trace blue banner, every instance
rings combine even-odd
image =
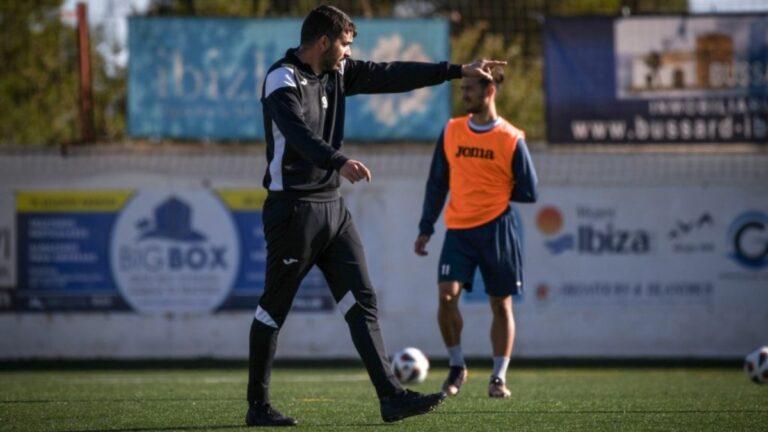
[[[299,44],[301,20],[200,19],[196,18],[131,18],[129,26],[128,131],[133,137],[217,140],[260,140],[264,138],[262,111],[260,100],[262,82],[269,67],[284,55],[287,49]],[[347,140],[435,140],[450,115],[450,90],[447,83],[406,93],[356,96],[347,101],[345,134]],[[352,56],[359,59],[379,61],[443,61],[449,58],[448,24],[443,20],[357,20],[358,34],[352,49]]]
[[[545,26],[545,70],[548,140],[553,143],[628,143],[767,142],[768,135],[768,16],[666,16],[615,18],[600,17],[548,19]]]
[[[153,189],[148,190],[58,191],[21,191],[16,194],[16,214],[18,233],[18,286],[11,294],[9,311],[128,311],[152,314],[183,313],[213,313],[219,311],[255,308],[264,289],[266,264],[266,245],[263,237],[261,212],[267,191],[250,189],[192,190]],[[293,304],[294,311],[330,311],[336,306],[322,273],[314,267],[303,281]]]

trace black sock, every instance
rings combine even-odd
[[[402,391],[402,388],[392,373],[389,360],[386,356],[383,340],[376,316],[364,311],[359,305],[354,305],[345,316],[350,329],[352,340],[365,366],[379,398],[392,396]]]
[[[251,324],[249,346],[249,375],[247,391],[247,399],[250,404],[257,403],[269,403],[269,395],[268,390],[272,366],[277,344],[278,329],[269,326],[255,319]]]

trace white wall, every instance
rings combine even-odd
[[[768,215],[768,165],[765,156],[590,155],[585,154],[533,154],[542,180],[539,204],[520,206],[526,259],[526,292],[516,306],[517,329],[516,356],[737,357],[768,341],[768,267],[749,269],[731,259],[734,225],[737,217],[750,209]],[[436,269],[444,228],[440,222],[426,258],[416,257],[412,251],[422,204],[424,183],[429,164],[429,148],[369,152],[353,147],[351,153],[369,163],[374,173],[374,183],[344,186],[343,193],[364,241],[372,280],[378,292],[385,339],[390,350],[411,345],[421,347],[428,355],[445,356],[436,321]],[[93,312],[5,312],[0,312],[0,358],[148,358],[189,357],[246,358],[251,312],[153,314]],[[18,190],[188,189],[203,188],[258,188],[263,167],[261,152],[257,150],[236,154],[184,154],[153,152],[145,156],[122,152],[95,155],[81,154],[64,160],[55,154],[0,156],[0,228],[16,215],[10,194]],[[342,316],[334,313],[291,313],[282,331],[277,355],[290,358],[355,357]],[[554,254],[546,243],[578,233],[579,227],[588,227],[598,233],[647,233],[649,247],[638,252],[594,254],[573,248]],[[488,334],[491,314],[483,297],[462,303],[465,322],[463,342],[465,354],[476,356],[491,355]],[[757,255],[768,242],[768,231],[753,230],[745,239],[748,252]],[[669,233],[682,223],[694,222],[706,213],[712,220],[673,239]],[[548,206],[561,216],[562,224],[539,222]]]

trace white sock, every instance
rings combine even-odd
[[[506,374],[510,359],[510,357],[506,357],[498,356],[500,357],[493,356],[493,371],[491,376],[501,378],[502,382],[506,382]]]
[[[449,362],[449,366],[457,366],[464,367],[465,365],[464,359],[461,347],[461,345],[457,345],[452,347],[447,347],[448,352],[450,357]]]

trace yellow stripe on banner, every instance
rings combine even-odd
[[[38,213],[55,212],[116,212],[122,209],[134,191],[130,190],[99,190],[93,191],[65,190],[45,191],[16,191],[16,212]]]
[[[267,196],[266,190],[262,189],[218,189],[217,192],[224,203],[230,210],[253,211],[262,209]]]

